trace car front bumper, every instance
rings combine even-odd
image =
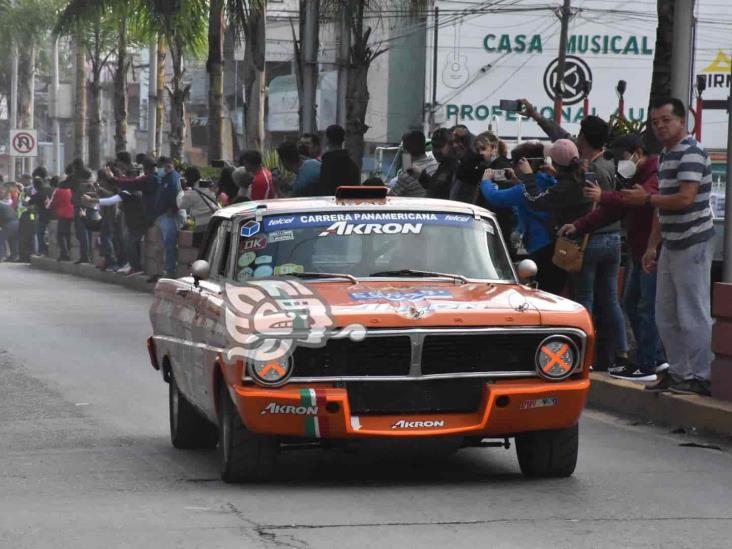
[[[231,392],[243,421],[250,431],[265,434],[301,437],[339,439],[366,437],[419,437],[442,436],[501,437],[522,432],[569,427],[577,422],[584,407],[590,384],[589,379],[581,378],[552,383],[537,379],[504,380],[485,384],[480,405],[474,413],[412,413],[355,415],[351,413],[347,390],[328,384],[288,385],[280,388],[265,388],[253,385],[235,385]]]

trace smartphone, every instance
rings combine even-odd
[[[224,160],[216,159],[212,159],[210,162],[211,167],[218,168],[223,168],[227,166],[229,164]]]
[[[493,180],[496,182],[504,182],[507,180],[505,172],[507,170],[503,169],[496,169],[494,170],[493,171]]]
[[[500,109],[507,112],[517,112],[521,110],[521,105],[518,100],[511,100],[501,99],[499,105]]]
[[[589,182],[590,183],[598,184],[598,178],[596,173],[594,172],[585,172],[584,176],[585,180],[586,186],[589,186]]]

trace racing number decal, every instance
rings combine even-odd
[[[318,412],[318,416],[306,416],[304,419],[304,435],[316,438],[320,438],[327,435],[329,431],[328,418],[324,415],[326,402],[325,393],[323,390],[311,389],[300,389],[300,401],[301,405],[310,407],[317,406]]]
[[[544,345],[541,349],[541,363],[547,362],[542,366],[542,370],[549,375],[558,375],[551,372],[557,365],[565,373],[571,371],[571,366],[565,359],[565,355],[570,349],[569,344],[565,343],[556,351],[553,350],[550,345]]]

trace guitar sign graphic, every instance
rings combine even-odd
[[[470,73],[467,64],[467,56],[462,54],[460,50],[460,28],[463,23],[459,23],[460,27],[456,24],[454,28],[453,43],[453,50],[447,54],[446,61],[442,73],[442,78],[444,85],[452,89],[457,89],[461,88],[467,84],[470,78]]]

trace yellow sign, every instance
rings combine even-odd
[[[720,49],[719,49],[716,56],[709,66],[708,66],[701,71],[703,73],[720,73],[729,74],[732,69],[732,59],[727,55]]]

